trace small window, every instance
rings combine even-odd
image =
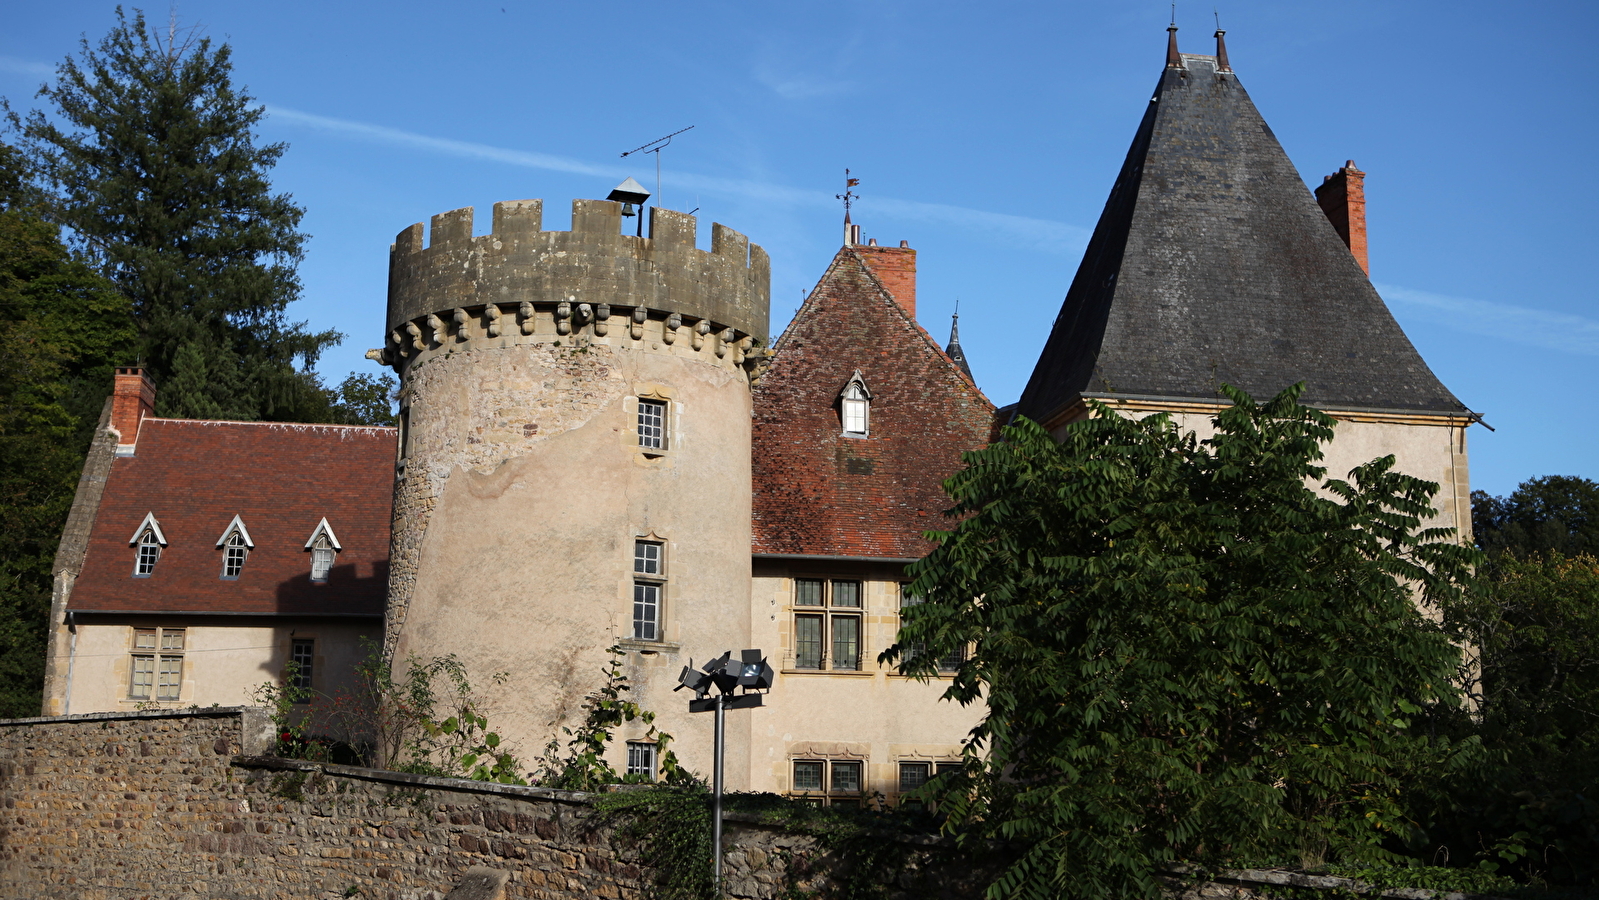
[[[305,549],[311,552],[311,582],[326,582],[329,578],[338,553],[342,548],[325,516],[320,521],[305,544]]]
[[[163,549],[167,542],[159,524],[152,513],[147,513],[134,532],[128,543],[135,548],[135,564],[134,577],[148,577],[152,575]]]
[[[856,760],[795,760],[792,764],[793,774],[790,793],[802,802],[817,805],[856,807],[861,805],[864,792],[863,777],[863,762]]]
[[[662,639],[662,603],[665,584],[664,542],[635,539],[633,559],[633,639],[644,641],[658,641]]]
[[[314,665],[314,639],[297,639],[292,639],[290,659],[292,666],[292,676],[289,686],[302,691],[310,691],[313,685]],[[309,696],[302,694],[295,697],[295,702],[309,702]]]
[[[634,586],[633,621],[633,636],[635,640],[648,641],[659,641],[660,619],[660,596],[661,588],[659,584],[635,582]]]
[[[637,425],[638,445],[645,450],[667,450],[667,402],[659,400],[641,399],[638,402]]]
[[[853,580],[796,579],[794,601],[796,609],[794,620],[793,668],[856,672],[862,667],[862,582]]]
[[[133,638],[133,649],[130,662],[129,698],[135,700],[177,701],[180,697],[182,680],[183,653],[185,645],[185,630],[180,628],[135,628]]]
[[[903,793],[917,790],[929,780],[930,764],[925,762],[902,762],[899,766],[899,791]]]
[[[227,540],[225,544],[224,564],[222,577],[226,579],[236,579],[241,573],[248,555],[248,549],[241,534],[234,532]]]
[[[869,434],[869,424],[871,394],[860,373],[857,369],[839,396],[843,432],[848,435],[857,436],[865,436]]]
[[[136,568],[135,575],[140,576],[148,576],[152,574],[159,559],[161,547],[153,532],[147,530],[140,539],[137,546]]]
[[[647,742],[627,742],[627,754],[626,775],[640,775],[651,781],[656,780],[656,744]]]
[[[961,645],[939,659],[937,665],[938,671],[946,673],[955,673],[967,659],[969,649],[967,645]],[[926,646],[919,642],[911,642],[902,645],[902,660],[907,663],[926,653]],[[903,627],[903,610],[924,601],[921,597],[903,593],[902,585],[901,606],[901,627]]]

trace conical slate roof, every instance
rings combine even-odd
[[[1046,423],[1085,396],[1215,401],[1224,382],[1263,400],[1299,380],[1307,383],[1304,402],[1323,408],[1465,415],[1467,410],[1427,367],[1320,208],[1225,60],[1173,52],[1150,102],[1043,352],[1018,405],[1018,413]]]

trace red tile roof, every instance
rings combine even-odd
[[[144,418],[140,426],[134,456],[115,458],[94,523],[83,570],[67,604],[74,611],[199,612],[267,614],[381,615],[386,597],[396,431],[391,428]],[[147,513],[153,513],[168,543],[150,577],[134,577],[135,552],[129,542]],[[237,580],[222,580],[223,551],[216,544],[237,514],[255,544]],[[311,553],[304,546],[324,516],[342,548],[326,583],[310,582]]]
[[[995,408],[889,291],[907,267],[899,264],[886,280],[871,267],[874,257],[847,246],[841,250],[776,345],[773,361],[756,390],[754,401],[754,553],[909,559],[921,557],[932,548],[920,533],[950,527],[942,512],[951,505],[940,483],[959,468],[961,452],[986,446]],[[868,438],[843,435],[838,396],[857,369],[872,396]]]

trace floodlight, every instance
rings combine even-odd
[[[693,669],[691,660],[690,665],[683,668],[678,679],[679,683],[673,688],[674,692],[686,687],[695,692],[696,696],[702,698],[706,695],[710,686],[710,679],[708,675]]]
[[[763,694],[757,692],[770,690],[776,675],[760,649],[745,649],[735,661],[730,651],[708,662],[697,672],[692,667],[692,660],[681,672],[677,688],[688,687],[696,691],[696,698],[689,703],[689,713],[714,712],[713,799],[712,823],[713,857],[713,883],[716,887],[717,896],[721,896],[722,802],[725,736],[724,713],[730,709],[745,709],[763,706]],[[718,688],[717,693],[709,695],[711,686]]]

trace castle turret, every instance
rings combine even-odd
[[[492,233],[474,237],[471,208],[435,216],[426,248],[420,223],[401,232],[392,246],[386,347],[370,354],[400,373],[401,425],[385,647],[398,658],[456,653],[481,681],[502,670],[511,678],[492,692],[496,726],[530,755],[576,714],[583,696],[598,686],[607,646],[625,647],[638,699],[661,715],[660,725],[684,741],[687,763],[708,772],[709,721],[689,720],[669,691],[681,664],[749,644],[750,375],[768,331],[769,260],[740,233],[716,223],[710,252],[695,249],[695,217],[654,208],[648,239],[621,234],[621,203],[575,200],[571,232],[543,231],[540,200],[496,203]],[[730,734],[730,771],[745,742]]]

